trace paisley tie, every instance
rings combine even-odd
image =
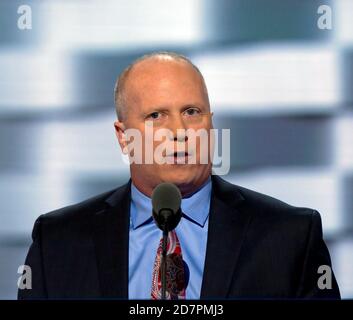
[[[182,253],[179,241],[175,230],[169,232],[168,237],[167,246],[166,265],[167,263],[166,272],[166,299],[172,300],[185,299],[185,287],[186,283],[185,279],[184,264],[182,257]],[[152,280],[151,299],[157,300],[161,299],[162,293],[161,270],[162,248],[163,238],[161,238],[154,263]]]

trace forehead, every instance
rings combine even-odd
[[[171,97],[171,93],[181,93],[185,96],[192,95],[203,95],[203,84],[201,76],[194,67],[185,61],[181,60],[162,58],[152,58],[140,62],[131,69],[125,83],[125,88],[127,97],[130,96],[145,98],[145,95],[152,96],[158,95],[160,97],[166,94],[170,100]]]

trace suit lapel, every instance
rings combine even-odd
[[[210,210],[208,235],[206,255],[203,279],[201,291],[201,299],[208,298],[226,298],[228,294],[238,258],[239,256],[243,240],[251,217],[247,212],[242,212],[239,208],[244,199],[240,192],[237,190],[235,186],[227,182],[216,176],[212,176],[213,183]]]
[[[96,213],[93,237],[94,239],[101,295],[105,298],[119,298],[128,299],[128,251],[130,203],[130,192],[131,180],[127,184],[117,189],[106,201],[107,205],[106,209]]]

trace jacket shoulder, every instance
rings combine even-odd
[[[42,222],[48,222],[48,223],[52,222],[65,220],[69,219],[70,220],[80,218],[84,218],[93,213],[105,208],[105,201],[117,190],[115,189],[94,196],[77,203],[60,208],[49,212],[44,214],[39,217]]]
[[[270,219],[298,219],[311,220],[315,216],[321,216],[316,209],[292,205],[281,200],[266,194],[240,186],[224,180],[217,176],[214,180],[216,188],[221,190],[221,194],[229,200],[237,198],[241,198],[241,207],[246,208],[247,212],[251,211],[252,215],[259,218]]]
[[[121,197],[126,189],[127,183],[117,188],[97,195],[75,204],[69,205],[41,215],[37,218],[32,234],[33,239],[36,237],[39,229],[46,234],[60,234],[64,233],[67,235],[73,233],[79,233],[89,229],[92,221],[97,214],[107,209],[111,205],[111,201],[117,202]]]

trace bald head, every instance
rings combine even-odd
[[[114,96],[116,111],[119,120],[122,121],[127,117],[129,106],[129,100],[133,99],[132,88],[135,81],[143,77],[154,74],[159,70],[164,67],[164,72],[166,72],[166,68],[170,67],[172,68],[178,67],[191,69],[195,74],[203,89],[203,93],[208,102],[208,97],[207,88],[203,76],[199,70],[189,59],[182,55],[172,52],[166,52],[156,52],[145,55],[137,59],[131,64],[125,68],[118,78],[115,85]]]

